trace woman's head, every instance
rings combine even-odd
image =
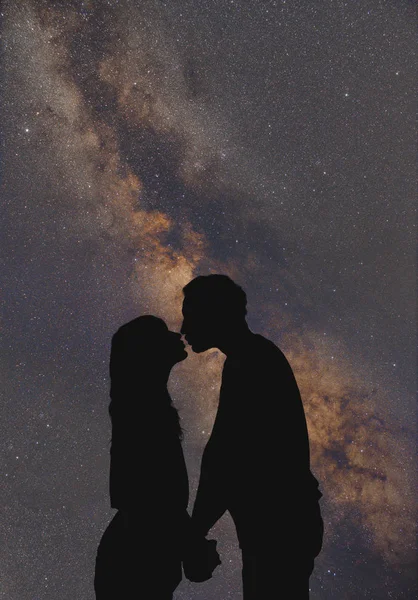
[[[143,381],[151,378],[154,382],[161,377],[167,376],[174,365],[187,357],[185,346],[181,339],[181,334],[170,331],[162,319],[149,315],[145,315],[136,318],[120,327],[112,339],[110,363],[110,374],[113,384],[115,379],[128,382],[133,377]]]
[[[166,389],[167,380],[171,369],[174,365],[187,357],[185,346],[181,339],[181,334],[170,331],[163,320],[149,315],[143,315],[121,326],[112,338],[110,362],[110,368],[111,388],[110,392],[111,400],[109,410],[114,431],[115,417],[119,424],[128,423],[133,417],[132,410],[137,411],[141,414],[150,416],[156,409],[159,414],[161,409],[169,408],[166,419],[159,417],[159,428],[163,427],[165,421],[181,438],[181,429],[177,410],[172,406],[170,398]],[[123,425],[122,432],[126,429]],[[112,441],[114,436],[113,430]]]

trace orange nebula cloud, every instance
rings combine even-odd
[[[299,339],[296,335],[289,336],[283,348],[295,373],[301,391],[308,423],[311,449],[311,462],[334,513],[332,519],[335,524],[347,515],[358,512],[360,516],[359,526],[366,528],[371,535],[376,550],[392,562],[401,562],[415,544],[415,518],[413,512],[414,482],[411,477],[411,469],[414,458],[413,443],[404,439],[401,431],[381,409],[383,390],[373,390],[365,384],[361,374],[356,374],[349,359],[334,361],[317,335],[308,333]]]

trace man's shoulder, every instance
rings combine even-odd
[[[269,370],[273,369],[279,371],[279,370],[288,369],[290,366],[283,351],[272,341],[260,334],[254,334],[251,342],[244,353],[243,358],[242,367],[254,372],[258,370]]]
[[[231,376],[235,373],[241,377],[243,373],[250,377],[260,371],[269,371],[282,372],[291,368],[286,357],[282,351],[274,342],[260,334],[253,333],[250,338],[240,349],[238,353],[227,357],[224,365],[223,376]]]
[[[279,347],[271,340],[267,338],[260,334],[254,334],[254,338],[252,350],[252,353],[259,356],[265,357],[271,360],[281,361],[286,359],[285,355]]]

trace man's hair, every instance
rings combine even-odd
[[[212,275],[199,276],[190,281],[183,289],[184,296],[190,299],[195,299],[197,303],[206,305],[217,312],[229,315],[233,318],[244,318],[247,313],[246,307],[247,303],[246,292],[227,275],[219,274],[210,274]]]

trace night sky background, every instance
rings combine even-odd
[[[309,426],[313,472],[320,481],[326,538],[311,579],[312,600],[416,598],[416,466],[415,205],[414,3],[404,0],[275,0],[78,1],[5,0],[2,10],[2,58],[1,375],[1,421],[0,598],[7,600],[93,600],[94,559],[100,538],[112,515],[108,494],[110,433],[108,364],[111,336],[121,324],[142,313],[156,314],[177,330],[181,322],[181,287],[197,274],[227,273],[247,290],[249,327],[278,343],[290,361],[300,387]],[[196,356],[174,368],[169,387],[186,431],[184,445],[193,502],[202,452],[213,423],[224,356],[215,350]],[[213,528],[223,562],[211,581],[198,585],[183,581],[175,593],[176,600],[242,599],[240,554],[229,514]]]

